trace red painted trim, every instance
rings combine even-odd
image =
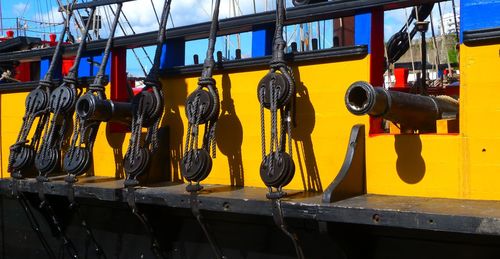
[[[383,76],[385,71],[384,70],[385,55],[384,48],[384,10],[380,8],[381,9],[373,9],[371,15],[371,24],[370,47],[371,51],[370,56],[370,83],[374,86],[383,86],[384,80]],[[382,126],[382,119],[370,117],[370,127],[369,134],[375,134],[384,133]]]
[[[15,69],[15,78],[20,81],[23,82],[27,82],[32,81],[31,78],[31,62],[21,62]]]
[[[127,48],[115,48],[112,50],[111,63],[110,88],[110,99],[114,101],[124,102],[128,101],[127,85],[126,58]],[[110,131],[113,133],[121,133],[129,131],[127,127],[121,124],[117,123],[110,123]]]
[[[112,51],[111,74],[110,78],[111,88],[110,99],[116,101],[128,101],[128,96],[126,88],[127,81],[126,64],[126,48],[116,48]]]

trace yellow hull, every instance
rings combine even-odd
[[[500,111],[499,94],[495,89],[500,85],[500,77],[486,74],[491,68],[500,66],[500,61],[496,56],[499,45],[479,47],[462,47],[461,59],[460,134],[393,135],[389,134],[366,136],[366,172],[368,193],[410,196],[499,200],[500,196],[494,183],[499,181],[500,134],[497,130],[495,119]],[[355,117],[345,109],[343,100],[346,88],[354,81],[369,80],[369,55],[362,59],[300,66],[294,70],[298,85],[296,107],[296,126],[293,130],[293,154],[297,169],[294,179],[287,188],[308,191],[322,191],[336,176],[343,162],[351,126],[360,123],[368,125],[368,117]],[[223,112],[219,120],[217,153],[212,172],[205,182],[209,184],[218,184],[240,186],[264,187],[259,175],[259,168],[261,160],[260,107],[256,95],[256,84],[268,70],[242,71],[216,75],[215,79],[221,95]],[[197,77],[163,78],[166,105],[162,125],[170,130],[170,172],[164,172],[174,181],[183,181],[178,167],[182,156],[186,126],[184,99],[197,87]],[[128,135],[110,133],[105,124],[100,129],[94,152],[94,172],[95,176],[122,177],[121,159],[128,144]],[[26,93],[18,94],[2,94],[1,102],[2,177],[9,177],[7,170],[9,147],[14,142],[21,123],[24,110],[20,107],[24,102]]]

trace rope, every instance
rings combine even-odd
[[[438,2],[438,8],[440,17],[441,29],[441,33],[442,39],[441,44],[441,48],[443,51],[446,43],[446,36],[444,30],[444,24],[442,11],[441,4],[442,3]],[[447,63],[448,69],[449,70],[451,74],[452,69],[450,61],[448,55],[445,55]]]
[[[272,58],[270,62],[270,70],[259,86],[259,92],[261,127],[262,155],[263,159],[261,169],[261,174],[268,174],[271,179],[262,178],[268,187],[269,192],[266,197],[271,201],[274,221],[283,233],[289,237],[293,243],[298,258],[305,258],[300,245],[296,234],[287,227],[281,206],[281,198],[287,195],[282,190],[294,174],[294,169],[293,164],[286,165],[280,165],[285,168],[289,171],[284,171],[278,172],[280,164],[276,161],[282,157],[284,163],[288,163],[287,152],[286,146],[288,145],[288,155],[292,158],[291,163],[293,163],[292,144],[292,130],[293,98],[295,94],[295,79],[291,70],[287,65],[284,56],[284,51],[286,43],[283,37],[283,26],[285,18],[285,7],[284,0],[276,0],[276,28],[274,37]],[[269,147],[270,145],[269,155],[266,154],[265,123],[265,116],[264,112],[267,90],[269,91],[269,106],[271,121]],[[286,81],[280,88],[277,84],[282,82],[276,82],[277,78],[282,78]],[[280,128],[278,133],[278,123],[280,124]],[[278,110],[280,118],[278,122]],[[284,90],[288,92],[281,92]]]
[[[390,38],[387,44],[387,58],[391,64],[395,63],[398,60],[406,53],[410,47],[411,43],[411,39],[416,35],[417,31],[415,26],[408,34],[408,25],[413,23],[416,18],[417,21],[424,20],[429,16],[432,10],[434,4],[426,4],[414,8],[404,27]]]
[[[220,110],[220,103],[218,91],[216,87],[216,82],[212,77],[215,64],[214,56],[216,39],[218,27],[218,21],[220,5],[220,0],[217,0],[212,3],[213,8],[213,12],[206,55],[201,76],[198,81],[198,88],[188,97],[188,101],[194,99],[191,104],[185,104],[188,109],[188,115],[190,123],[186,140],[185,151],[186,165],[186,172],[192,167],[192,155],[198,156],[198,151],[199,128],[200,124],[205,124],[205,130],[201,148],[206,150],[210,154],[212,158],[216,158],[216,129],[217,121]],[[208,92],[213,106],[204,107],[204,104],[200,104],[199,95],[205,88]],[[204,114],[205,109],[211,109],[208,114]],[[200,172],[200,175],[207,175],[205,174]]]

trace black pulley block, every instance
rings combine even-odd
[[[186,101],[186,115],[190,123],[195,124],[198,120],[198,124],[204,124],[213,119],[214,119],[214,116],[218,116],[219,104],[215,99],[214,94],[210,92],[203,88],[200,88],[189,95]],[[199,118],[196,117],[199,116]]]
[[[142,107],[142,111],[139,111],[144,114],[143,125],[145,127],[149,127],[155,122],[158,117],[162,115],[163,109],[163,101],[156,96],[153,91],[149,91],[143,90],[132,99],[132,106],[134,111],[138,111],[139,106]]]
[[[283,74],[279,73],[268,73],[259,83],[257,90],[257,93],[259,101],[265,108],[269,109],[271,105],[271,87],[273,90],[273,94],[277,94],[276,98],[277,100],[277,108],[283,107],[287,104],[291,97],[291,91],[290,86],[286,78]],[[262,96],[262,91],[265,93]]]
[[[44,90],[40,89],[36,89],[32,91],[31,91],[27,97],[26,100],[25,104],[26,106],[26,110],[30,110],[32,113],[36,113],[41,111],[45,109],[47,105],[48,101],[48,96],[46,92]]]
[[[68,112],[73,108],[76,101],[76,94],[73,90],[69,88],[64,86],[59,86],[61,87],[56,88],[51,94],[50,108],[53,113],[57,110],[58,110],[62,112]]]
[[[35,156],[35,152],[32,146],[23,145],[18,148],[17,152],[16,150],[17,154],[14,161],[11,166],[12,168],[12,172],[24,169],[30,167],[33,163]]]
[[[195,149],[188,152],[183,158],[181,164],[181,172],[184,177],[189,181],[195,182],[199,182],[205,179],[209,174],[212,168],[212,160],[208,151],[204,149]],[[190,157],[191,161],[188,161]]]
[[[311,4],[323,2],[327,2],[329,0],[293,0],[292,2],[294,6],[298,6]]]
[[[90,152],[87,148],[75,147],[72,152],[67,152],[64,157],[63,162],[63,169],[66,173],[77,176],[81,175],[87,171],[91,163],[92,156]]]
[[[46,152],[43,151],[37,154],[36,153],[35,162],[35,166],[39,171],[42,175],[47,175],[47,174],[52,172],[59,166],[60,156],[59,150],[51,148],[47,150],[46,151]]]
[[[144,148],[140,148],[138,154],[135,155],[133,160],[131,162],[130,158],[130,154],[131,153],[127,152],[124,158],[124,162],[123,165],[126,175],[127,173],[127,178],[134,178],[134,179],[142,173],[146,171],[148,167],[150,159],[150,153],[148,149]]]
[[[263,182],[269,187],[279,188],[288,185],[293,178],[295,171],[295,166],[293,160],[289,154],[281,151],[277,151],[270,154],[265,157],[261,164],[260,169],[260,175]]]

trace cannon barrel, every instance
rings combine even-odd
[[[356,115],[369,115],[377,117],[382,117],[387,120],[397,123],[407,128],[416,129],[429,129],[435,127],[436,120],[443,119],[451,119],[456,118],[459,110],[458,102],[450,97],[433,97],[387,90],[382,87],[374,87],[367,83],[359,81],[352,84],[348,89],[345,96],[345,101],[347,109],[352,113]]]
[[[100,99],[96,96],[91,94],[89,95],[86,94],[80,98],[77,102],[76,107],[76,113],[82,118],[87,120],[104,121],[118,122],[126,125],[130,125],[132,120],[132,107],[131,103],[121,102],[115,102],[111,100],[106,100]]]

